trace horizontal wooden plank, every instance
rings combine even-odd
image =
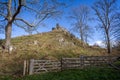
[[[44,69],[34,69],[34,72],[41,72],[46,71],[44,72],[56,70],[60,70],[62,68],[48,68]]]
[[[34,66],[34,68],[49,68],[47,67],[51,68],[58,67],[62,67],[60,65],[58,66]]]
[[[106,65],[112,60],[116,60],[117,56],[112,56],[114,57],[110,56],[81,56],[78,58],[62,58],[61,61],[51,60],[32,60],[34,61],[33,64],[33,69],[34,73],[37,73],[49,71],[56,71],[62,69],[60,68],[65,69],[72,69],[85,67],[90,66],[104,67],[101,65],[105,65],[106,63]]]
[[[58,65],[62,63],[60,63],[34,63],[34,65]]]
[[[32,73],[36,74],[45,73],[45,71],[35,71]],[[61,70],[59,69],[55,70],[49,70],[52,72],[56,72]]]
[[[34,60],[34,63],[39,63],[50,62],[61,62],[59,61],[48,60]]]
[[[79,60],[81,58],[62,58],[62,60]]]
[[[82,62],[78,61],[74,61],[76,62],[72,61],[68,61],[66,62],[62,62],[62,64],[66,64],[73,63],[74,65],[74,63],[78,64]]]

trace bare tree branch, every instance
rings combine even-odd
[[[17,4],[16,0],[14,0],[14,9],[16,12],[17,8],[16,10]]]
[[[98,21],[100,25],[99,26],[104,33],[105,38],[105,42],[107,46],[107,49],[108,53],[111,53],[111,48],[112,44],[111,46],[111,40],[113,37],[114,33],[113,33],[115,29],[116,21],[115,14],[117,13],[115,11],[117,10],[114,6],[117,0],[100,0],[96,2],[95,2],[93,7],[92,7],[96,14]]]
[[[0,14],[0,15],[4,17],[5,18],[7,18],[5,14],[1,13]]]
[[[15,20],[17,20],[21,21],[27,25],[31,27],[35,26],[31,24],[23,19],[19,18],[15,18]]]
[[[6,21],[3,21],[6,23],[5,26],[5,44],[7,51],[8,49],[11,44],[10,45],[11,41],[11,38],[12,26],[13,28],[12,24],[18,21],[18,22],[20,21],[21,23],[24,22],[22,23],[26,25],[23,27],[22,28],[28,29],[26,28],[31,28],[39,26],[40,23],[46,19],[47,19],[54,16],[54,14],[57,14],[58,13],[60,9],[59,8],[64,4],[59,4],[60,1],[56,0],[52,1],[54,0],[43,0],[43,2],[40,0],[2,0],[4,1],[0,1],[0,15],[1,19],[5,18]],[[26,17],[22,17],[24,16],[26,16],[25,12],[28,12],[28,15],[32,17],[34,19],[32,20],[27,21],[26,20],[25,21]],[[35,22],[33,20],[36,20],[36,21],[36,23],[32,23],[32,24],[30,23],[31,21]],[[19,24],[19,26],[22,25],[22,24]],[[22,16],[21,15],[21,14],[24,15]],[[1,23],[3,24],[5,23]],[[21,11],[22,9],[22,12]]]
[[[19,14],[22,7],[22,0],[19,0],[18,5],[18,7],[15,13],[12,18],[12,21],[14,21],[15,17]]]
[[[8,12],[7,17],[8,21],[10,22],[12,15],[12,14],[11,11],[12,13],[11,9],[12,5],[10,4],[12,4],[12,0],[9,0],[7,6],[7,14]]]
[[[38,14],[42,14],[37,10],[35,10],[35,9],[25,5],[23,5],[24,7],[37,13]]]
[[[90,11],[89,7],[84,5],[82,5],[78,7],[73,9],[69,18],[73,19],[74,21],[75,19],[74,27],[73,27],[75,31],[79,33],[80,35],[81,41],[88,43],[86,42],[88,42],[88,38],[90,38],[90,34],[92,33],[89,25],[88,24],[88,23],[91,19],[89,11],[90,13]]]
[[[0,2],[0,4],[5,4],[6,6],[7,2]]]

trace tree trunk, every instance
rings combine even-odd
[[[111,53],[111,49],[110,40],[108,39],[107,47],[108,51],[108,55],[109,54]]]
[[[12,23],[8,23],[5,28],[5,51],[6,49],[9,53],[9,48],[11,44],[10,45],[11,41],[11,33],[12,27]]]
[[[80,27],[80,37],[82,42],[82,46],[85,47],[84,42],[83,34],[82,27]]]
[[[82,26],[80,26],[80,37],[82,42],[84,42],[83,33]]]
[[[106,33],[107,41],[107,51],[109,55],[111,52],[111,46],[110,42],[109,33]]]
[[[81,33],[81,41],[84,42],[83,35]]]

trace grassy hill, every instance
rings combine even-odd
[[[4,53],[4,56],[1,52],[0,57],[0,63],[1,61],[0,68],[0,74],[3,73],[19,73],[17,72],[22,73],[23,63],[23,62],[26,58],[28,60],[33,58],[36,59],[51,59],[58,60],[62,57],[79,57],[81,55],[100,55],[98,56],[102,55],[106,55],[104,54],[106,53],[104,49],[92,47],[87,44],[84,43],[64,29],[60,27],[57,27],[52,30],[53,31],[37,34],[26,36],[17,37],[12,39],[12,45],[14,49],[13,50],[11,53],[12,54]]]
[[[73,35],[69,33],[69,32],[64,29],[60,27],[56,27],[55,29],[50,32],[43,33],[27,36],[17,37],[13,39],[12,40],[12,44],[15,49],[14,49],[12,53],[24,55],[24,57],[28,58],[28,56],[31,58],[40,58],[44,59],[43,58],[47,59],[56,58],[58,59],[62,57],[79,57],[81,55],[104,55],[105,51],[99,48],[95,48],[91,47],[88,45],[82,42]]]

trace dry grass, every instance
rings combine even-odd
[[[20,72],[18,73],[22,73],[23,63],[23,62],[26,58],[28,60],[33,58],[36,59],[60,59],[62,57],[79,57],[81,55],[97,55],[98,56],[103,55],[107,55],[104,53],[106,53],[104,49],[98,48],[94,48],[89,46],[73,36],[74,35],[70,35],[68,32],[60,31],[52,31],[50,32],[39,34],[27,36],[17,37],[12,39],[12,44],[15,49],[10,53],[12,54],[5,53],[3,56],[0,52],[0,74],[2,73],[6,74],[7,73],[14,74]],[[64,40],[63,42],[58,41],[61,39],[65,39]],[[82,45],[83,43],[84,45],[84,46]],[[1,52],[1,49],[0,51]]]

